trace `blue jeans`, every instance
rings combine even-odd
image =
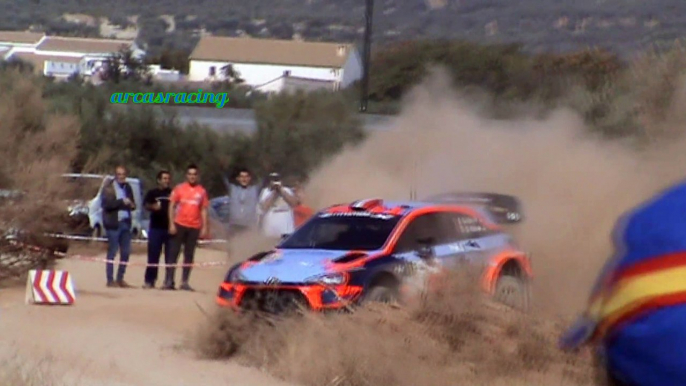
[[[107,279],[108,283],[113,281],[114,259],[118,251],[120,250],[120,263],[128,263],[131,249],[132,234],[131,231],[131,224],[127,222],[119,222],[118,228],[113,230],[107,229],[106,234],[108,239],[108,243],[106,271]],[[126,269],[126,265],[120,264],[117,273],[117,281],[123,281]]]
[[[158,276],[158,266],[150,266],[159,264],[161,254],[163,247],[165,254],[165,262],[170,260],[171,246],[171,241],[172,239],[169,234],[167,229],[158,229],[150,228],[148,236],[148,245],[147,249],[149,266],[146,269],[145,274],[145,283],[152,285],[154,285]]]

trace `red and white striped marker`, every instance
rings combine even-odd
[[[66,271],[38,270],[31,270],[27,279],[26,296],[26,304],[49,304],[72,305],[75,301],[75,293],[71,275]]]

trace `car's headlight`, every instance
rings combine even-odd
[[[312,283],[319,283],[327,286],[344,284],[348,278],[347,274],[338,272],[340,273],[332,273],[315,276],[306,279],[307,282]]]

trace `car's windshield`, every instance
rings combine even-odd
[[[384,244],[400,219],[400,216],[379,216],[337,215],[319,214],[300,228],[290,237],[280,244],[278,248],[307,249],[348,250],[371,250],[380,249]]]
[[[64,190],[61,194],[65,200],[89,200],[95,197],[102,184],[102,179],[97,178],[75,177],[63,177],[65,182]]]

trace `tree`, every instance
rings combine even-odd
[[[104,73],[103,80],[118,83],[123,80],[140,81],[150,81],[150,75],[149,68],[143,58],[137,58],[134,54],[132,49],[128,47],[110,55],[105,62],[104,67]]]
[[[221,73],[224,79],[224,82],[228,83],[228,85],[236,85],[244,83],[244,79],[241,78],[240,73],[236,70],[232,64],[228,64],[228,65],[221,67]]]
[[[258,128],[253,140],[254,148],[253,154],[258,165],[258,171],[265,173],[275,170],[285,175],[294,176],[306,175],[328,158],[343,149],[346,145],[358,143],[364,139],[365,133],[360,120],[349,103],[341,94],[325,91],[307,93],[300,91],[293,95],[289,94],[279,94],[257,105],[255,111]]]

